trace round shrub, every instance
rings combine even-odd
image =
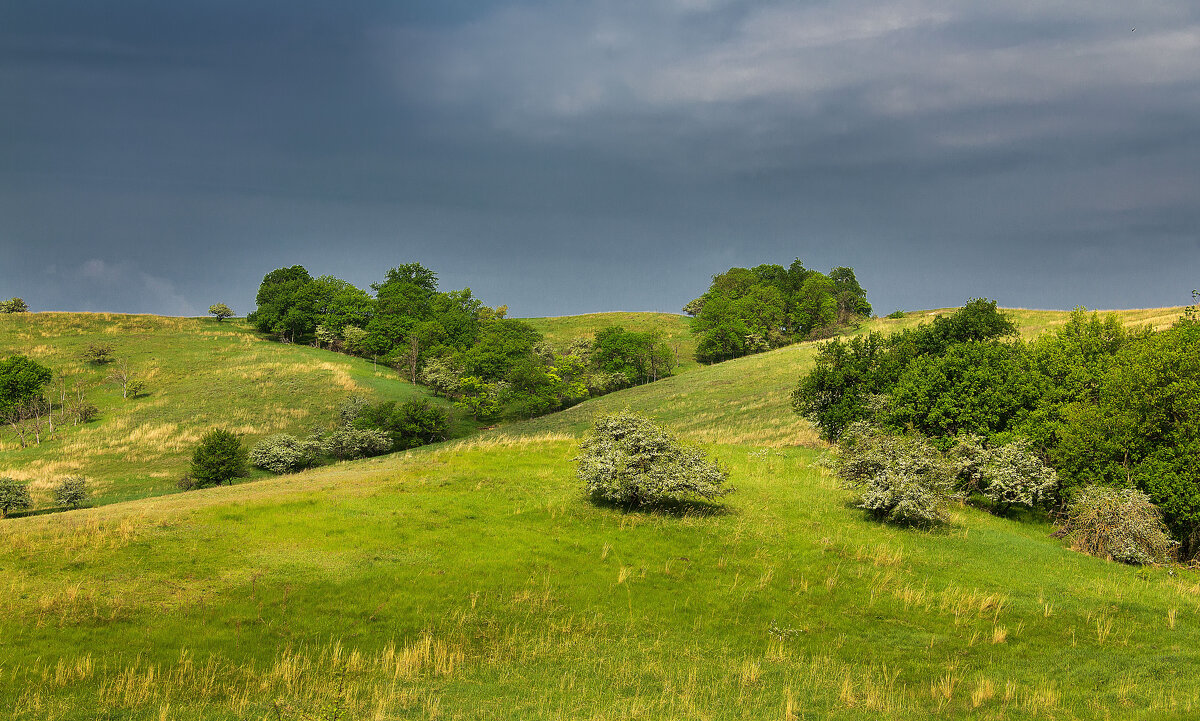
[[[1123,489],[1101,486],[1087,486],[1078,493],[1068,506],[1060,531],[1075,550],[1099,557],[1136,565],[1164,562],[1170,559],[1178,544],[1170,538],[1159,509],[1152,503],[1147,495],[1136,489]]]
[[[728,470],[707,459],[701,451],[683,447],[663,429],[648,418],[628,411],[598,418],[591,433],[581,442],[577,474],[593,499],[630,507],[646,506],[692,499],[713,500],[733,491],[727,487]]]
[[[897,436],[883,433],[863,423],[854,423],[844,432],[835,470],[845,487],[862,491],[858,505],[875,518],[903,525],[927,525],[944,521],[943,510],[953,484],[954,468],[927,440],[919,436]]]
[[[312,466],[321,452],[319,444],[310,440],[301,440],[287,434],[280,433],[266,437],[254,446],[249,455],[251,464],[278,474],[290,473]]]
[[[53,491],[53,496],[55,504],[61,507],[74,509],[78,508],[87,502],[90,496],[85,478],[78,476],[69,476],[61,479]]]
[[[995,512],[1002,514],[1014,505],[1033,506],[1045,500],[1059,485],[1057,473],[1032,451],[1027,440],[1019,439],[1011,443],[990,449],[985,447],[982,438],[976,435],[966,435],[958,438],[948,454],[957,474],[959,490],[966,494],[978,493],[989,499]]]
[[[27,483],[22,483],[8,477],[0,477],[0,515],[7,517],[10,512],[27,510],[31,507],[32,502]]]

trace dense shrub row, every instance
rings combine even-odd
[[[1125,329],[1117,319],[1077,309],[1063,327],[1029,342],[1014,338],[1014,326],[990,301],[974,300],[952,315],[889,337],[874,333],[847,341],[834,340],[821,347],[814,369],[803,377],[793,396],[793,408],[814,421],[828,439],[837,440],[856,422],[867,421],[890,433],[920,433],[940,450],[956,452],[961,462],[971,464],[977,490],[1000,504],[1027,503],[1030,498],[1043,498],[1062,510],[1075,494],[1092,485],[1136,488],[1158,506],[1184,557],[1195,555],[1200,524],[1200,385],[1200,323],[1189,316],[1167,330]],[[1042,475],[1034,461],[1057,471],[1057,478]]]

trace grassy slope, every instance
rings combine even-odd
[[[610,326],[623,326],[627,331],[642,332],[654,330],[661,332],[664,339],[675,352],[679,360],[678,372],[693,370],[701,365],[694,360],[696,343],[690,332],[690,318],[682,315],[665,313],[639,312],[609,312],[568,316],[522,319],[543,334],[546,340],[555,348],[564,348],[577,338],[591,339],[597,331]]]
[[[783,437],[771,420],[782,411],[726,413],[741,384],[748,403],[765,401],[773,382],[786,391],[812,349],[808,344],[684,374],[694,388],[656,384],[599,399],[616,407],[684,403],[708,420],[672,410],[659,413],[697,438],[747,435],[740,445],[712,445],[738,486],[724,514],[654,515],[594,507],[581,498],[570,461],[577,422],[514,425],[500,435],[271,480],[0,524],[0,568],[6,569],[8,612],[0,620],[0,696],[16,719],[328,718],[335,706],[358,718],[994,718],[1192,718],[1200,708],[1200,694],[1189,673],[1200,659],[1200,579],[1194,571],[1125,568],[1065,551],[1041,521],[1020,523],[961,508],[949,530],[906,532],[866,521],[817,464],[822,451],[806,448],[753,449]]]
[[[313,423],[328,424],[339,401],[350,392],[397,400],[429,395],[423,389],[400,380],[394,370],[317,349],[265,341],[239,321],[111,314],[39,313],[0,316],[0,358],[22,353],[53,369],[57,376],[91,388],[87,398],[102,409],[99,420],[81,427],[62,426],[56,439],[22,450],[10,433],[0,432],[0,474],[30,480],[36,500],[44,500],[56,477],[76,473],[91,477],[99,503],[170,491],[187,468],[193,448],[206,430],[219,424],[245,434],[250,441],[273,432],[306,433]],[[132,369],[149,383],[146,395],[124,400],[118,388],[105,381],[113,366],[95,367],[80,360],[81,349],[94,342],[112,344],[118,358],[127,358]]]

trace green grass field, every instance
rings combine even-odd
[[[89,478],[99,504],[172,491],[189,466],[192,450],[210,427],[223,426],[245,435],[248,443],[274,432],[305,434],[313,424],[329,424],[341,399],[353,392],[388,401],[431,396],[422,388],[403,381],[389,368],[323,350],[266,341],[240,321],[111,314],[36,313],[0,316],[0,358],[23,353],[51,369],[71,385],[86,388],[88,400],[100,408],[99,420],[80,426],[62,425],[53,439],[22,449],[10,432],[0,430],[0,474],[30,481],[35,502],[44,502],[57,477],[76,473]],[[116,358],[128,360],[131,371],[148,382],[146,394],[124,400],[119,388],[106,380],[116,363],[95,367],[80,358],[89,343],[111,344]],[[475,425],[459,422],[459,433],[469,432]]]
[[[898,529],[868,521],[820,465],[825,453],[811,430],[787,410],[786,396],[816,349],[811,343],[712,366],[587,402],[570,411],[415,451],[243,484],[0,522],[0,557],[6,613],[0,615],[0,711],[15,719],[913,719],[1191,719],[1200,714],[1200,689],[1192,676],[1200,655],[1200,572],[1183,568],[1130,568],[1065,550],[1044,519],[1005,520],[965,506],[953,511],[950,526],[933,532]],[[589,503],[573,474],[577,440],[596,412],[626,407],[649,412],[704,446],[730,468],[735,491],[716,512],[629,513]],[[1029,334],[1061,322],[1065,313],[1023,312],[1018,319]]]

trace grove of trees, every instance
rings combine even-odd
[[[469,290],[439,291],[437,274],[416,262],[392,268],[368,292],[333,276],[313,277],[302,265],[277,269],[265,275],[256,298],[257,307],[247,318],[256,329],[287,342],[304,343],[372,359],[395,368],[410,381],[425,384],[438,395],[452,399],[468,414],[481,422],[503,417],[532,417],[573,405],[592,396],[668,376],[674,371],[676,359],[661,337],[652,333],[634,333],[619,327],[602,329],[592,342],[577,343],[566,349],[551,349],[531,325],[508,317],[506,307],[487,307]]]
[[[1057,483],[1043,496],[1051,505],[1063,509],[1083,488],[1094,485],[1141,490],[1160,510],[1184,557],[1190,558],[1200,550],[1200,365],[1200,322],[1190,315],[1164,331],[1124,328],[1116,317],[1076,310],[1063,327],[1027,342],[1015,336],[1015,325],[988,300],[973,300],[956,313],[890,336],[873,333],[846,341],[834,339],[820,349],[813,369],[803,377],[793,395],[793,408],[814,421],[826,438],[837,441],[855,422],[866,422],[888,433],[922,435],[943,452],[975,436],[986,450],[1018,442],[1057,472]]]
[[[804,267],[797,258],[787,269],[780,265],[764,264],[751,269],[735,267],[713,277],[709,289],[701,296],[689,302],[682,310],[693,317],[692,330],[698,341],[696,359],[703,363],[713,363],[775,348],[809,337],[831,335],[837,328],[871,315],[872,309],[851,268],[843,267],[833,268],[828,275]]]

